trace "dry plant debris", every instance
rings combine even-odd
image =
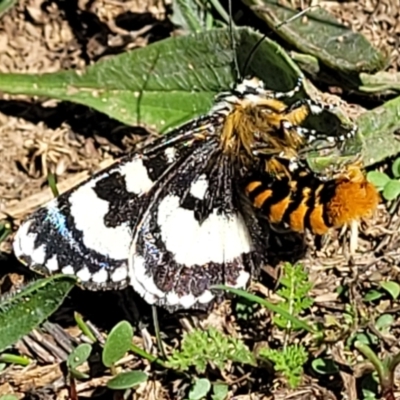
[[[126,128],[104,118],[99,118],[98,114],[73,105],[61,105],[52,101],[42,102],[32,98],[1,95],[0,103],[0,212],[18,219],[50,198],[50,191],[43,189],[47,173],[51,171],[57,173],[62,191],[87,177],[93,170],[106,165],[117,155],[125,151],[128,146],[120,138]],[[0,19],[0,72],[44,73],[70,68],[80,69],[111,54],[142,46],[169,34],[169,26],[165,21],[166,11],[161,0],[124,0],[65,1],[20,0],[15,7]],[[340,283],[348,285],[353,307],[375,317],[384,312],[395,314],[399,310],[390,302],[381,302],[377,310],[366,310],[359,293],[366,291],[382,280],[399,281],[400,240],[398,204],[394,205],[390,215],[382,203],[372,222],[361,226],[356,254],[349,252],[348,231],[332,234],[318,249],[312,237],[307,238],[309,249],[303,261],[313,285],[314,313],[331,317],[330,321],[320,321],[335,334],[334,324],[341,319],[345,308],[336,291]],[[57,333],[48,325],[18,343],[17,350],[38,360],[26,368],[10,366],[0,377],[0,394],[31,392],[31,398],[66,398],[64,377],[58,362],[65,359],[69,347],[63,349],[60,343],[80,343],[83,335],[70,321],[63,321],[64,329],[58,328]],[[330,11],[345,24],[362,33],[379,48],[391,55],[389,71],[397,73],[400,66],[400,4],[395,0],[321,1],[305,2],[293,1],[294,6],[320,5]],[[230,317],[230,304],[224,303],[204,320],[193,317],[181,322],[161,317],[162,329],[171,348],[178,346],[182,327],[191,330],[192,326],[215,327],[235,337],[251,340],[256,332],[259,342],[269,340],[276,332],[266,331],[270,317],[263,309],[256,314],[258,325],[245,329]],[[236,400],[265,399],[340,399],[334,385],[322,385],[310,376],[295,392],[287,390],[278,379],[267,388],[261,384],[263,377],[251,378],[259,383],[259,392],[236,396]],[[181,378],[155,372],[152,379],[138,387],[133,398],[160,399],[178,398],[181,393]],[[100,376],[77,385],[78,393],[89,396],[109,378]],[[245,370],[236,370],[224,377],[236,388],[245,393],[247,384]],[[384,339],[385,352],[398,353],[399,320],[393,324],[392,336]],[[353,400],[357,399],[354,376],[345,373],[342,377],[347,398]],[[339,338],[334,336],[337,343],[332,352],[334,359],[341,362],[348,357]],[[124,19],[136,17],[138,29],[134,31],[124,29]],[[1,281],[1,291],[19,280],[9,276]],[[137,345],[155,349],[155,337],[149,336],[147,346],[138,339]],[[123,361],[134,369],[139,360],[132,356]],[[260,285],[259,291],[272,296],[272,291]],[[147,362],[139,362],[146,370],[151,371]],[[5,242],[3,250],[10,250]]]

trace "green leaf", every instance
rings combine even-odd
[[[313,369],[318,373],[322,375],[329,375],[334,374],[339,372],[339,369],[336,363],[331,359],[322,358],[318,358],[314,360],[313,360],[311,364]]]
[[[82,333],[94,343],[97,342],[97,338],[95,336],[92,331],[83,319],[81,315],[75,311],[74,316],[75,321],[80,329],[81,329]]]
[[[294,344],[285,347],[281,350],[266,348],[261,348],[259,352],[259,357],[264,357],[270,360],[274,363],[274,369],[278,372],[282,373],[288,381],[290,388],[296,388],[300,384],[303,373],[303,366],[307,361],[308,355],[305,349],[302,345]]]
[[[24,366],[26,366],[30,364],[31,360],[25,356],[23,356],[12,354],[7,353],[4,353],[0,354],[0,362],[4,362],[10,364],[14,364]]]
[[[307,19],[301,18],[293,18],[298,14],[298,10],[292,9],[285,4],[275,0],[243,0],[260,18],[264,20],[273,31],[293,47],[302,53],[314,56],[321,62],[336,72],[341,72],[346,79],[349,74],[360,72],[375,72],[383,68],[387,61],[387,57],[373,47],[370,43],[362,34],[352,31],[342,24],[327,11],[321,7],[315,8],[307,12]]]
[[[387,281],[389,282],[381,282],[380,285],[383,289],[389,293],[391,297],[395,300],[399,297],[400,291],[400,286],[397,282],[391,281]]]
[[[76,282],[75,278],[70,276],[56,275],[49,278],[39,280],[27,286],[21,291],[6,298],[0,299],[0,351],[13,344],[44,321],[57,309]]]
[[[389,157],[397,156],[400,152],[400,141],[397,140],[397,133],[400,128],[400,100],[400,96],[397,97],[384,103],[384,104],[369,111],[362,113],[355,122],[358,125],[359,135],[363,142],[362,151],[362,158],[364,166],[369,166],[384,160]]]
[[[381,292],[377,290],[373,289],[366,293],[366,294],[364,297],[364,301],[374,301],[379,299],[383,296],[382,292]]]
[[[213,386],[213,391],[212,400],[224,400],[226,399],[228,395],[229,389],[228,385],[227,385],[223,383],[214,383]]]
[[[366,345],[374,345],[378,344],[379,340],[378,339],[375,335],[371,334],[368,332],[364,333],[357,333],[354,338],[355,339],[353,340]]]
[[[399,178],[400,176],[400,157],[393,162],[392,167],[392,172],[395,178]]]
[[[0,17],[11,8],[14,6],[17,0],[0,0]]]
[[[108,336],[103,350],[102,357],[103,364],[107,367],[111,366],[116,362],[123,357],[130,348],[132,340],[133,334],[133,329],[129,322],[125,321],[121,321],[112,329]]]
[[[10,394],[6,394],[8,395],[4,395],[0,397],[0,400],[18,400],[18,397],[16,395]]]
[[[54,198],[59,196],[59,192],[57,186],[56,177],[54,173],[49,173],[47,177],[48,184],[52,192]]]
[[[210,390],[211,388],[211,384],[209,380],[204,378],[202,378],[196,380],[190,392],[189,393],[189,400],[200,400],[204,398]]]
[[[171,21],[176,25],[182,28],[187,32],[199,32],[211,28],[213,24],[213,18],[209,8],[209,3],[205,1],[187,0],[173,0],[172,5],[172,14]]]
[[[389,176],[386,174],[382,172],[378,171],[369,171],[367,175],[367,180],[373,184],[379,189],[383,189],[387,183],[391,180]]]
[[[12,231],[12,227],[9,221],[0,221],[0,243],[1,243],[9,236]]]
[[[167,367],[183,371],[189,370],[193,366],[199,374],[203,374],[206,370],[208,364],[212,364],[220,370],[224,370],[229,361],[252,365],[256,365],[255,358],[253,354],[241,340],[233,337],[225,335],[214,328],[210,328],[205,331],[197,329],[192,332],[185,334],[181,343],[181,350],[175,349],[165,362]]]
[[[281,47],[272,41],[265,39],[257,49],[246,71],[242,71],[255,45],[263,36],[246,28],[231,31],[237,48],[232,48],[231,34],[229,29],[215,29],[210,31],[167,39],[99,62],[87,68],[84,72],[68,71],[38,75],[14,74],[0,74],[0,91],[4,93],[43,96],[84,104],[126,124],[142,124],[153,125],[157,130],[164,131],[209,111],[216,93],[229,89],[237,80],[238,76],[234,62],[236,55],[241,74],[257,76],[263,80],[268,88],[279,91],[292,89],[301,73]]]
[[[76,347],[69,355],[67,359],[67,364],[68,368],[74,369],[84,363],[88,359],[90,355],[92,350],[92,346],[89,344],[83,343]]]
[[[377,320],[375,324],[375,326],[378,330],[382,332],[387,333],[394,322],[394,317],[390,314],[382,314]]]
[[[294,317],[296,317],[303,311],[311,307],[313,302],[309,295],[312,285],[309,281],[307,273],[301,265],[293,265],[289,263],[285,263],[280,281],[280,287],[277,292],[277,293],[283,300],[278,303],[279,307],[286,311]],[[291,322],[279,314],[273,317],[273,320],[276,325],[282,329],[289,329],[293,328]]]
[[[122,390],[131,388],[140,384],[147,381],[148,375],[141,371],[130,371],[128,372],[124,372],[119,374],[113,378],[108,381],[107,387],[114,390]]]
[[[389,201],[396,199],[400,194],[400,181],[394,180],[390,180],[385,186],[382,193],[384,198]]]

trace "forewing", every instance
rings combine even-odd
[[[17,257],[35,271],[46,274],[62,273],[77,275],[83,286],[93,289],[112,289],[125,287],[129,282],[127,261],[134,227],[139,220],[143,205],[148,203],[147,196],[154,184],[166,170],[175,164],[178,158],[191,150],[186,144],[190,141],[190,137],[199,130],[203,131],[212,126],[209,119],[203,118],[190,123],[153,142],[139,152],[123,158],[107,168],[95,174],[83,183],[56,198],[34,212],[22,223],[14,239],[14,251]],[[194,142],[193,147],[200,144]]]

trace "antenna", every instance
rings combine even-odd
[[[232,46],[232,50],[234,55],[234,64],[237,74],[237,79],[238,81],[242,79],[243,78],[240,74],[239,65],[236,52],[236,48],[237,48],[235,39],[233,31],[233,21],[232,4],[232,0],[229,0],[228,2],[229,22],[229,33]]]
[[[275,28],[277,30],[288,23],[292,22],[293,21],[302,16],[312,9],[321,6],[319,4],[310,6],[303,10],[297,13],[288,19],[276,25]],[[267,36],[267,33],[260,38],[251,50],[245,62],[243,72],[244,70],[244,76],[246,75],[246,71],[256,51],[263,41]],[[253,7],[254,10],[258,10],[262,11],[265,10],[264,7],[260,6],[262,7]],[[236,62],[237,64],[237,59]]]

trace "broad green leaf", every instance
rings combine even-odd
[[[69,355],[67,361],[67,366],[74,369],[84,363],[88,359],[90,355],[92,350],[92,346],[90,344],[84,343],[76,347]]]
[[[167,39],[99,62],[87,68],[84,72],[68,71],[38,75],[16,74],[0,74],[0,91],[5,93],[31,95],[48,97],[75,102],[89,106],[127,124],[143,124],[152,125],[161,132],[209,111],[216,93],[229,89],[237,80],[239,72],[235,70],[235,56],[238,63],[241,75],[252,75],[262,78],[268,88],[281,91],[292,89],[295,85],[300,72],[280,46],[266,38],[255,52],[254,47],[262,36],[246,28],[232,30],[232,34],[236,48],[232,47],[231,35],[228,29],[216,29],[205,32]],[[249,60],[249,54],[254,55]]]
[[[378,171],[369,171],[367,175],[367,180],[373,184],[379,189],[383,189],[390,180],[390,177],[386,174],[382,172]]]
[[[211,384],[209,380],[205,378],[201,378],[196,380],[189,394],[189,400],[199,400],[203,399],[207,395],[211,388]]]
[[[119,374],[113,378],[108,381],[107,387],[114,390],[122,390],[131,388],[140,384],[147,381],[148,375],[141,371],[130,371],[128,372],[124,372]]]
[[[400,194],[400,181],[394,180],[390,180],[385,186],[382,193],[384,198],[389,201],[396,199]]]
[[[400,291],[400,286],[397,282],[391,281],[387,281],[389,282],[381,282],[380,285],[383,289],[389,293],[391,297],[395,300],[399,297]]]
[[[74,285],[76,281],[73,277],[69,276],[56,275],[49,278],[39,280],[27,286],[21,291],[6,298],[0,299],[0,352],[14,343],[44,321],[57,309]]]
[[[133,329],[129,322],[125,321],[121,321],[115,326],[113,328],[109,334],[102,353],[102,358],[103,364],[107,367],[111,366],[120,359],[124,356],[131,346],[133,334]]]
[[[316,7],[308,11],[305,18],[295,18],[299,10],[292,9],[278,0],[243,0],[274,32],[298,50],[305,54],[309,54],[317,58],[322,63],[336,71],[340,71],[345,78],[349,73],[362,72],[375,72],[384,68],[388,58],[373,47],[363,35],[352,31],[337,20],[327,11],[320,7]]]

